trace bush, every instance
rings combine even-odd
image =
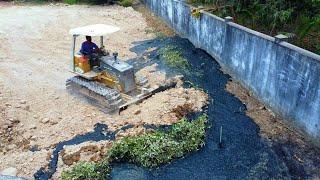
[[[187,153],[191,151],[195,151],[200,147],[204,145],[205,130],[207,119],[207,115],[202,115],[198,119],[191,122],[184,118],[179,122],[171,127],[173,128],[168,132],[163,132],[159,131],[149,134],[139,136],[135,137],[126,137],[120,140],[114,144],[108,154],[111,161],[127,161],[139,164],[145,167],[155,167],[168,162],[175,158],[181,157]]]
[[[132,6],[133,2],[133,0],[120,0],[119,3],[121,6],[127,7]]]
[[[169,45],[165,47],[160,49],[159,52],[160,56],[164,59],[166,64],[170,67],[172,68],[181,69],[185,70],[189,68],[190,66],[187,60],[183,57],[181,52],[180,51],[176,46]]]
[[[173,125],[171,129],[167,132],[159,131],[134,137],[126,137],[114,143],[110,150],[108,152],[107,156],[104,161],[96,164],[92,163],[85,163],[83,162],[76,164],[71,170],[62,172],[62,180],[78,180],[91,179],[100,180],[108,178],[110,171],[109,162],[119,161],[117,162],[126,161],[147,167],[152,168],[171,161],[172,159],[181,157],[187,153],[196,150],[204,145],[205,132],[207,119],[207,115],[203,115],[191,122],[184,118],[177,123]]]
[[[77,0],[63,0],[64,3],[69,4],[76,4],[77,2]]]
[[[62,175],[62,179],[65,180],[83,180],[88,179],[101,180],[105,180],[108,176],[110,172],[110,169],[108,161],[103,161],[101,162],[96,164],[87,162],[81,162],[76,164],[71,170],[67,171],[63,171]]]
[[[318,48],[317,47],[320,41],[320,30],[319,32],[320,24],[320,0],[244,0],[241,1],[237,0],[187,0],[187,2],[196,5],[203,5],[210,9],[207,10],[221,17],[232,16],[235,22],[261,32],[273,36],[283,32],[290,34],[295,34],[295,38],[290,40],[294,44],[312,51],[319,54]]]

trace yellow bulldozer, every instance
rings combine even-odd
[[[70,66],[70,71],[76,75],[66,81],[67,90],[73,94],[78,95],[85,98],[105,112],[109,113],[112,112],[120,112],[125,109],[131,104],[140,102],[144,99],[149,97],[153,94],[173,86],[175,84],[166,85],[156,88],[150,88],[148,84],[148,79],[144,77],[136,78],[133,66],[117,58],[118,54],[117,52],[111,54],[105,51],[103,41],[104,37],[120,30],[118,27],[109,25],[99,24],[92,25],[71,29],[68,33],[72,35],[72,42]],[[100,37],[100,45],[98,53],[94,53],[89,56],[75,51],[76,47],[76,39],[80,36]]]

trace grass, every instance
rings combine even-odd
[[[182,69],[185,70],[189,69],[190,65],[187,60],[183,57],[181,51],[175,46],[171,45],[167,45],[159,50],[159,53],[162,58],[163,58],[166,64],[167,65],[172,68],[178,69]]]
[[[178,158],[183,156],[190,152],[195,151],[202,147],[205,142],[205,134],[207,119],[207,115],[205,114],[197,118],[196,120],[190,121],[184,118],[177,123],[173,125],[171,129],[165,132],[163,131],[158,131],[151,133],[133,137],[125,137],[114,143],[110,150],[108,151],[107,156],[104,161],[96,164],[90,163],[79,163],[70,170],[62,172],[62,180],[69,180],[96,179],[98,180],[108,178],[110,171],[109,162],[130,162],[149,168],[153,168],[171,161],[175,158]]]

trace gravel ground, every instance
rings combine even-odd
[[[101,112],[95,107],[68,94],[65,88],[65,80],[74,75],[68,71],[69,53],[71,38],[67,31],[71,28],[98,23],[115,25],[120,27],[121,31],[107,38],[106,43],[106,49],[113,51],[118,51],[121,59],[128,60],[138,56],[135,52],[129,51],[139,42],[154,38],[154,33],[145,33],[148,28],[146,20],[141,13],[135,11],[131,8],[126,8],[118,6],[93,6],[79,5],[67,6],[62,4],[54,5],[13,5],[9,3],[0,2],[0,124],[0,171],[8,167],[15,167],[18,171],[18,176],[30,178],[39,168],[47,165],[51,149],[56,143],[70,139],[78,134],[83,134],[92,130],[96,123],[104,123],[113,129],[136,120],[152,121],[152,118],[147,118],[148,112],[143,110],[155,104],[165,108],[169,103],[171,109],[187,102],[186,100],[175,95],[166,93],[147,100],[142,105],[130,108],[120,116],[109,116]],[[187,97],[189,92],[195,95],[193,100],[189,98],[190,102],[203,99],[200,104],[194,104],[194,110],[200,110],[205,103],[206,95],[200,91],[194,90],[184,91],[181,87],[178,91]],[[155,76],[164,77],[163,72],[155,72],[153,67],[148,66],[146,70],[140,70],[141,74],[148,76],[153,83],[157,83]],[[161,109],[156,107],[151,115],[159,117],[167,112],[166,108]],[[160,117],[154,124],[169,124],[174,122],[178,119],[162,121]],[[159,97],[169,98],[171,102],[159,101]],[[30,152],[29,148],[40,149],[40,151]],[[77,42],[78,49],[84,38]],[[142,113],[130,114],[130,112],[138,112],[140,108]],[[165,114],[166,118],[173,117]]]

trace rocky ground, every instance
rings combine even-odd
[[[48,164],[53,148],[56,143],[70,139],[77,135],[92,131],[95,123],[106,123],[110,129],[114,130],[126,124],[133,124],[136,128],[130,132],[119,132],[118,137],[139,134],[145,131],[140,125],[145,123],[152,124],[173,124],[187,112],[198,111],[206,104],[207,98],[206,94],[201,91],[193,89],[186,89],[179,87],[165,91],[155,95],[142,103],[131,107],[124,111],[120,116],[114,115],[107,115],[95,107],[67,93],[65,87],[65,80],[74,75],[68,72],[69,63],[69,53],[71,38],[68,32],[70,28],[98,23],[115,25],[120,27],[121,31],[107,38],[106,43],[106,49],[113,51],[118,51],[120,59],[127,60],[138,56],[129,49],[135,46],[135,42],[154,38],[156,34],[147,32],[149,28],[146,19],[142,14],[132,9],[118,6],[95,6],[77,5],[69,6],[61,4],[29,5],[15,5],[8,3],[0,2],[0,127],[0,171],[10,167],[16,168],[18,176],[32,179],[33,175],[40,167],[44,167]],[[60,156],[58,172],[54,177],[58,178],[64,166],[70,164],[74,160],[68,161],[68,155],[76,154],[76,161],[80,159],[95,160],[99,159],[97,152],[103,151],[107,148],[96,143],[93,145],[83,144],[75,148],[67,147]],[[152,87],[165,81],[165,72],[158,72],[154,67],[147,67],[138,72],[148,77]],[[77,49],[84,39],[83,37],[77,44]],[[102,144],[109,144],[107,141]]]

